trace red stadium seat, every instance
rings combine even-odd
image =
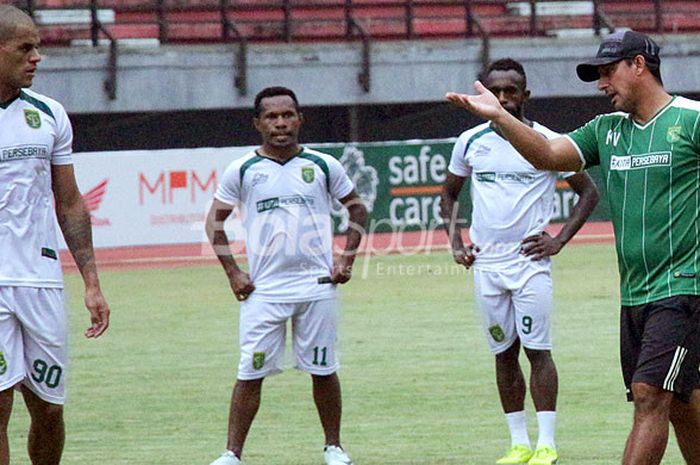
[[[355,40],[354,36],[347,36],[347,13],[374,39],[378,40],[464,37],[467,32],[465,0],[352,0],[349,7],[344,0],[279,0],[229,0],[227,14],[248,41],[322,41]],[[173,43],[214,42],[222,40],[220,0],[164,0],[161,19],[157,0],[99,0],[99,8],[113,10],[115,22],[104,26],[115,38],[162,38]],[[505,37],[550,34],[563,29],[592,29],[593,17],[584,1],[564,3],[560,0],[538,0],[543,13],[537,15],[533,31],[528,1],[498,0],[471,0],[472,15],[489,35]],[[638,0],[600,0],[601,10],[615,27],[628,27],[650,32],[700,32],[700,9],[697,1],[673,0],[664,1],[662,21],[658,24],[653,2]],[[74,38],[84,38],[90,25],[45,24],[41,26],[44,43],[64,45]],[[88,9],[90,0],[35,0],[35,9]],[[159,19],[168,27],[160,31]],[[571,8],[575,4],[583,8]]]

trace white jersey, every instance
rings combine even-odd
[[[472,207],[470,234],[472,242],[481,249],[476,253],[475,268],[496,271],[527,262],[531,265],[532,259],[520,254],[521,242],[525,237],[541,233],[549,223],[554,209],[554,197],[557,178],[559,173],[537,170],[518,153],[509,142],[493,130],[489,123],[484,123],[462,133],[454,146],[448,171],[458,176],[470,178]],[[533,129],[548,139],[557,138],[558,134],[535,122]],[[549,259],[538,261],[545,268],[549,268]],[[565,178],[575,173],[564,173]]]
[[[332,198],[339,199],[349,195],[354,187],[341,164],[330,155],[304,148],[302,152],[284,163],[260,155],[254,151],[232,162],[225,171],[214,198],[230,205],[240,207],[243,222],[250,277],[256,289],[254,293],[258,299],[271,302],[301,302],[335,297],[335,285],[318,283],[318,277],[330,276],[333,267],[331,210]]]
[[[0,262],[0,286],[19,286],[63,288],[63,281],[59,257],[51,174],[52,165],[72,164],[72,129],[66,112],[57,101],[23,88],[19,97],[10,102],[0,104],[0,246],[3,256]]]

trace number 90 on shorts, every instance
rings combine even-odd
[[[65,388],[67,352],[67,337],[63,290],[54,288],[10,287],[0,287],[0,391],[22,383],[43,400],[56,404],[63,404],[65,400]]]

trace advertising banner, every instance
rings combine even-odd
[[[78,183],[91,215],[95,247],[117,247],[122,246],[194,243],[206,241],[204,233],[204,221],[219,179],[230,162],[248,152],[254,147],[232,147],[226,148],[181,149],[157,151],[133,151],[82,153],[73,155]]]
[[[256,147],[213,148],[85,153],[74,154],[77,180],[91,214],[96,247],[198,243],[205,242],[204,221],[218,182],[229,163]],[[332,155],[341,161],[369,211],[368,232],[374,233],[425,230],[434,230],[440,226],[440,190],[446,176],[454,139],[416,140],[375,143],[309,144],[309,147]],[[568,218],[577,198],[563,180],[558,186],[555,196],[553,221],[562,221]],[[347,213],[338,202],[333,210],[336,232],[344,232],[347,227]],[[468,223],[470,212],[467,182],[460,203],[460,216]],[[235,220],[227,222],[227,231],[236,239],[242,239],[241,223]],[[605,214],[597,211],[592,219],[606,219]]]

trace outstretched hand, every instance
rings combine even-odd
[[[452,103],[459,107],[463,108],[480,117],[488,120],[492,120],[499,116],[504,109],[494,94],[487,89],[480,81],[475,81],[474,87],[478,94],[474,95],[463,94],[452,92],[448,92],[445,97]]]

